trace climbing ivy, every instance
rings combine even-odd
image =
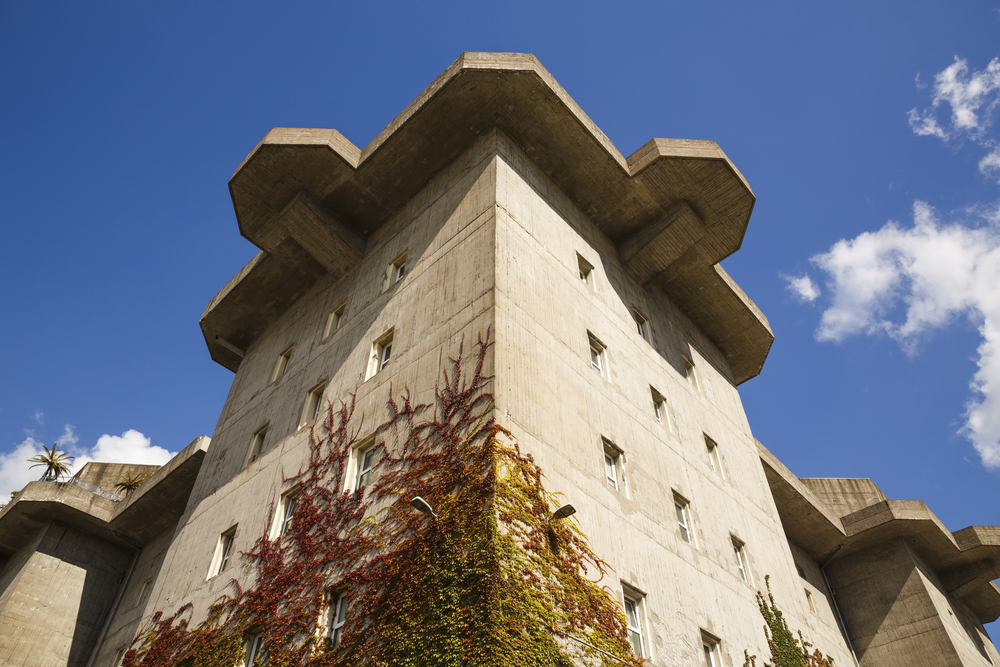
[[[834,667],[833,660],[825,657],[817,648],[810,654],[811,644],[805,641],[800,630],[797,638],[790,630],[780,609],[776,606],[770,586],[770,577],[768,574],[765,578],[767,589],[767,599],[759,590],[756,595],[759,609],[765,621],[764,629],[771,655],[771,663],[765,663],[765,667]],[[756,667],[756,655],[751,655],[745,650],[745,660],[744,667]]]
[[[413,403],[409,390],[388,399],[390,418],[376,429],[374,481],[364,488],[341,491],[351,452],[359,445],[364,421],[354,426],[355,398],[327,407],[324,418],[312,428],[309,464],[284,481],[299,484],[291,524],[284,536],[272,540],[265,532],[242,557],[257,575],[251,588],[232,580],[232,591],[210,607],[206,620],[191,628],[192,605],[185,605],[169,618],[157,611],[123,658],[125,667],[230,667],[242,663],[247,638],[260,633],[265,655],[256,662],[274,667],[400,666],[449,666],[570,667],[575,659],[608,666],[642,664],[631,652],[622,611],[599,581],[608,571],[572,520],[548,521],[557,498],[545,489],[541,470],[493,418],[493,400],[483,368],[490,342],[489,331],[477,341],[475,358],[463,363],[464,343],[436,387],[434,405]],[[330,639],[330,608],[341,594],[347,595],[346,620],[336,646]],[[437,518],[415,511],[409,503],[415,495],[423,498],[436,510]]]

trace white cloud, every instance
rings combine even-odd
[[[801,276],[791,276],[783,274],[779,274],[781,278],[787,282],[786,288],[791,292],[800,300],[806,302],[811,302],[820,296],[820,291],[808,274],[803,273]]]
[[[73,431],[74,427],[67,423],[64,427],[64,433],[57,438],[56,443],[61,449],[68,449],[77,443],[79,439]]]
[[[1000,58],[994,58],[984,70],[970,72],[966,60],[956,57],[953,64],[935,76],[931,107],[919,113],[915,107],[908,114],[911,127],[916,134],[936,136],[945,139],[964,133],[974,139],[979,139],[992,120],[991,115],[1000,102]],[[950,123],[947,129],[942,128],[937,119],[937,109],[945,102],[951,109]]]
[[[151,440],[140,432],[130,428],[120,436],[102,435],[95,446],[89,454],[94,460],[104,462],[162,465],[169,461],[177,452],[172,453],[161,447],[151,445]]]
[[[91,449],[75,447],[79,440],[72,425],[67,424],[56,442],[60,450],[66,450],[76,456],[73,466],[73,473],[77,472],[90,461],[147,465],[163,465],[177,453],[152,444],[150,439],[135,429],[126,430],[120,436],[102,435]],[[29,433],[23,441],[15,446],[13,450],[0,456],[0,504],[13,491],[20,490],[24,485],[41,477],[42,468],[31,468],[28,459],[43,452],[43,442]]]
[[[983,158],[982,158],[978,164],[979,171],[986,176],[997,178],[1000,183],[1000,146],[994,146],[993,150]]]
[[[927,112],[919,114],[915,108],[908,111],[908,120],[912,129],[917,135],[924,136],[936,136],[942,139],[947,139],[948,135],[940,126],[934,116]]]
[[[823,313],[815,338],[821,341],[839,341],[858,333],[872,334],[885,333],[898,342],[911,355],[915,353],[921,339],[963,317],[975,322],[983,339],[978,349],[978,370],[969,384],[973,394],[966,406],[966,423],[961,432],[970,439],[987,467],[1000,469],[1000,222],[992,208],[982,211],[983,226],[974,227],[956,223],[942,223],[928,204],[918,201],[914,205],[914,226],[905,228],[892,220],[879,230],[836,242],[828,252],[814,256],[811,261],[829,277],[828,290],[832,303]]]
[[[25,440],[18,444],[9,452],[0,455],[0,503],[6,503],[11,491],[17,491],[23,488],[28,482],[38,480],[41,476],[41,468],[29,468],[28,459],[43,452],[43,443],[28,434]]]
[[[44,420],[44,414],[42,410],[37,410],[30,418],[37,422],[40,425],[44,425],[43,418]]]

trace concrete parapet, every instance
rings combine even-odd
[[[229,183],[240,232],[269,255],[256,258],[207,307],[200,323],[213,359],[233,371],[238,367],[243,351],[324,272],[340,273],[355,262],[368,237],[437,173],[492,127],[501,127],[515,144],[528,148],[531,159],[616,243],[649,237],[656,246],[635,248],[642,256],[644,282],[653,278],[724,353],[737,385],[759,373],[774,338],[766,319],[717,263],[740,247],[755,200],[747,182],[714,141],[653,139],[626,159],[531,54],[464,53],[362,151],[334,130],[274,128],[241,163]],[[683,207],[688,226],[664,219],[664,212]]]

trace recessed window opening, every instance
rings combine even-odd
[[[624,601],[629,639],[631,645],[634,653],[637,657],[643,657],[644,653],[643,644],[642,632],[640,624],[638,606],[637,601],[625,596]]]
[[[604,462],[606,481],[609,487],[615,490],[619,490],[624,481],[621,460],[621,450],[612,442],[606,438],[602,438]]]
[[[145,599],[150,590],[151,586],[151,578],[147,578],[143,583],[135,599],[133,607],[137,606],[142,603]]]
[[[808,589],[804,589],[805,594],[810,611],[815,614],[818,613],[816,605],[812,594]]]
[[[706,667],[722,667],[720,644],[719,640],[713,636],[703,631],[702,634],[702,641]]]
[[[347,595],[346,590],[338,593],[333,593],[336,599],[330,610],[330,636],[329,640],[331,648],[339,647],[346,620]]]
[[[403,279],[406,272],[407,256],[407,250],[405,250],[389,263],[387,269],[383,289],[383,291],[391,287]]]
[[[315,420],[319,413],[322,402],[322,397],[325,389],[326,381],[324,380],[309,390],[304,401],[299,424],[299,429]]]
[[[235,534],[237,526],[234,526],[221,534],[217,545],[215,561],[216,565],[210,575],[215,576],[225,571],[228,566],[231,557]]]
[[[722,470],[717,443],[706,435],[704,437],[706,445],[708,458],[712,470],[721,476],[722,474]]]
[[[686,499],[674,493],[674,501],[675,511],[680,535],[684,542],[692,545],[691,525],[690,518],[689,503]]]
[[[654,388],[650,386],[654,416],[657,422],[665,425],[669,428],[670,426],[667,411],[666,401],[663,395]]]
[[[275,364],[270,381],[272,383],[278,380],[284,373],[295,345],[291,345],[278,356]]]
[[[244,468],[257,460],[260,456],[265,437],[270,425],[265,425],[254,433],[249,444],[247,454],[244,463]]]
[[[731,537],[731,538],[737,570],[742,581],[749,583],[749,576],[747,567],[744,543],[735,537]]]
[[[369,444],[368,446],[358,451],[358,472],[356,488],[362,488],[368,485],[370,480],[373,466],[375,451],[374,444]]]
[[[591,365],[593,369],[601,375],[605,376],[607,372],[607,363],[606,346],[595,336],[588,331],[590,357]]]
[[[579,275],[580,280],[590,287],[593,287],[593,265],[583,258],[581,255],[577,254],[578,261]]]
[[[371,353],[368,366],[366,373],[366,380],[372,377],[386,368],[390,361],[392,350],[394,330],[391,330],[375,341],[372,345]]]
[[[345,301],[329,312],[324,332],[324,339],[328,338],[328,337],[340,329],[345,317],[347,302]]]
[[[644,638],[644,595],[632,589],[623,582],[623,600],[629,641],[635,656],[642,658],[649,658],[649,653]]]
[[[292,526],[295,508],[299,492],[297,487],[283,494],[279,505],[280,527],[278,532],[278,536],[284,536]]]
[[[688,356],[684,355],[683,359],[686,377],[690,385],[695,392],[700,391],[700,386],[695,365]]]
[[[123,661],[124,657],[127,647],[121,646],[117,651],[113,663],[114,667],[120,667]]]
[[[244,663],[245,667],[252,667],[258,658],[263,656],[264,651],[263,640],[263,635],[258,632],[248,636],[245,646],[245,658]]]
[[[639,336],[645,340],[649,341],[649,325],[648,320],[637,308],[633,307],[633,316],[635,320],[637,329]]]

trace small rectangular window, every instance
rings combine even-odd
[[[689,506],[689,502],[675,493],[674,500],[675,511],[679,528],[680,535],[684,542],[692,545],[691,527]]]
[[[736,567],[739,575],[742,581],[749,583],[750,581],[747,567],[744,543],[736,538],[731,536],[732,545],[733,547]]]
[[[406,272],[407,256],[407,250],[405,250],[390,262],[387,268],[385,278],[383,285],[383,291],[388,289],[403,279]]]
[[[358,461],[358,474],[355,488],[362,488],[368,485],[371,478],[371,474],[374,462],[375,448],[373,443],[362,450],[357,451]]]
[[[607,372],[607,367],[606,346],[594,335],[588,332],[591,367],[601,375],[605,376]]]
[[[648,656],[644,642],[643,623],[643,598],[631,590],[625,589],[623,595],[624,608],[627,625],[628,636],[634,655],[640,658]]]
[[[344,319],[346,311],[347,302],[345,301],[340,304],[329,313],[326,324],[323,337],[325,339],[340,329]]]
[[[650,387],[654,416],[657,422],[665,425],[671,431],[671,426],[665,397],[653,387]]]
[[[293,350],[294,345],[290,346],[278,356],[273,371],[270,382],[274,382],[283,376]]]
[[[585,283],[589,287],[593,288],[593,265],[583,258],[581,255],[577,254],[578,261],[579,275],[580,280]]]
[[[342,635],[346,621],[347,595],[346,591],[336,594],[336,599],[330,610],[330,635],[329,639],[331,647],[335,648],[340,645]]]
[[[702,634],[702,641],[706,667],[722,667],[720,644],[719,640],[703,631]]]
[[[389,363],[391,358],[394,332],[394,330],[391,330],[375,341],[372,346],[371,354],[366,374],[366,380],[372,377],[383,370]]]
[[[683,358],[686,378],[693,390],[697,392],[700,391],[700,387],[695,366],[691,359],[685,355]]]
[[[721,476],[722,472],[721,461],[719,456],[718,445],[711,438],[706,435],[704,437],[706,445],[708,460],[713,471]]]
[[[254,433],[251,439],[245,459],[244,464],[244,468],[257,460],[260,456],[265,438],[269,425],[265,425]]]
[[[636,323],[637,331],[640,337],[649,342],[649,325],[648,320],[637,308],[633,307],[633,316]]]
[[[294,514],[299,492],[298,486],[282,495],[279,503],[277,515],[279,522],[278,529],[276,537],[284,536],[292,526]]]
[[[142,584],[134,602],[133,607],[137,607],[145,601],[146,597],[150,591],[151,585],[151,578],[147,578]]]
[[[815,614],[818,612],[813,596],[808,589],[804,589],[805,594],[810,611]]]
[[[244,667],[252,667],[258,659],[263,658],[264,651],[263,636],[260,632],[249,635],[245,644],[244,650],[245,654]]]
[[[215,576],[224,572],[227,568],[232,555],[235,533],[238,526],[234,526],[221,534],[217,545],[216,554],[214,561],[214,566],[209,576]]]
[[[319,414],[322,404],[322,397],[325,389],[326,381],[324,380],[309,390],[304,401],[300,417],[299,429],[314,421]]]
[[[343,487],[345,492],[361,489],[369,485],[374,477],[373,471],[376,463],[376,437],[372,435],[363,439],[351,451],[348,464],[345,468]]]
[[[612,442],[606,438],[602,438],[606,480],[609,487],[615,490],[620,490],[624,481],[624,477],[621,462],[621,450]]]

